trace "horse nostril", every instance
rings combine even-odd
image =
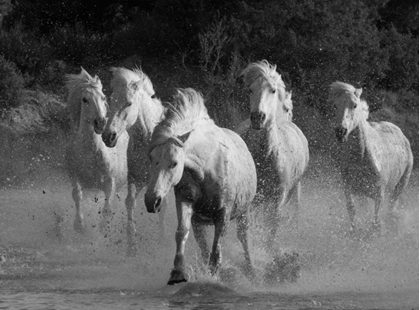
[[[266,117],[265,113],[261,112],[259,112],[258,117],[260,122],[264,122],[264,121]]]
[[[162,200],[162,198],[160,197],[158,197],[155,202],[155,203],[154,207],[155,211],[160,211],[160,207]]]
[[[94,126],[97,127],[99,126],[99,122],[96,118],[94,121]]]

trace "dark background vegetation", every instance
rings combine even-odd
[[[328,84],[339,79],[364,89],[363,95],[370,105],[372,120],[388,120],[400,126],[411,142],[418,164],[418,120],[419,2],[410,0],[287,0],[278,1],[256,0],[155,0],[136,1],[132,0],[21,0],[17,1],[1,0],[0,5],[1,16],[0,41],[0,141],[4,147],[0,151],[1,158],[12,158],[1,163],[0,168],[7,180],[0,183],[14,182],[36,170],[38,163],[61,165],[62,151],[69,125],[66,110],[63,78],[66,73],[78,73],[81,65],[92,74],[99,74],[105,88],[105,93],[109,95],[109,66],[140,66],[151,78],[158,96],[169,101],[175,87],[194,87],[204,94],[211,116],[222,126],[232,128],[247,117],[248,101],[239,75],[249,62],[265,59],[277,65],[283,77],[292,83],[294,106],[294,120],[309,139],[312,154],[327,154],[331,149],[332,130],[328,125],[330,109],[327,99]]]

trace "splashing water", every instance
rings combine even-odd
[[[373,202],[361,201],[357,208],[358,230],[353,236],[348,234],[349,225],[342,190],[336,185],[341,182],[334,173],[320,169],[306,177],[303,184],[303,203],[297,229],[286,220],[293,210],[283,210],[284,220],[277,238],[279,253],[297,253],[300,276],[295,283],[276,278],[268,283],[264,281],[264,274],[271,269],[274,274],[273,260],[264,249],[264,232],[257,215],[251,230],[252,244],[251,248],[258,280],[251,284],[241,273],[242,250],[232,221],[223,245],[223,261],[219,276],[213,277],[202,271],[201,255],[191,233],[187,245],[187,256],[192,282],[175,286],[166,286],[175,253],[174,233],[177,225],[173,196],[170,200],[166,218],[167,232],[164,241],[159,239],[158,216],[146,212],[142,201],[143,193],[139,195],[136,217],[140,250],[136,258],[125,258],[125,191],[120,192],[116,200],[111,229],[104,234],[99,233],[99,213],[104,197],[97,193],[86,194],[84,212],[88,227],[86,235],[79,235],[73,231],[74,210],[70,186],[65,179],[48,186],[38,185],[23,189],[4,189],[0,191],[0,308],[12,305],[16,308],[37,309],[53,306],[57,309],[71,308],[96,309],[140,309],[326,309],[407,309],[418,308],[419,271],[418,266],[419,241],[418,234],[418,176],[414,177],[404,197],[404,207],[397,210],[397,219],[389,226],[385,220],[386,210],[381,210],[383,227],[380,235],[373,234],[370,228],[373,210]]]

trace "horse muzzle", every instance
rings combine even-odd
[[[99,119],[95,119],[93,123],[93,125],[95,133],[100,135],[104,132],[106,124],[106,120],[105,118],[101,118]]]
[[[161,210],[162,202],[162,197],[149,194],[146,192],[144,200],[145,202],[146,208],[148,213],[157,213]]]
[[[116,146],[117,140],[117,136],[116,132],[105,132],[103,133],[102,134],[102,139],[106,146],[111,148]]]
[[[253,129],[258,130],[262,129],[264,125],[264,120],[265,122],[266,117],[265,113],[261,112],[251,112],[250,121],[251,119],[251,125]]]
[[[337,127],[335,130],[336,137],[339,142],[343,143],[347,141],[347,129],[343,127]]]

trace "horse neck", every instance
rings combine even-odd
[[[275,147],[278,146],[279,140],[278,131],[278,127],[276,117],[273,117],[266,125],[265,127],[258,131],[254,131],[258,134],[255,136],[255,140],[256,138],[259,145],[259,150],[255,150],[260,152],[265,155],[270,154],[273,152]]]
[[[78,128],[76,132],[76,136],[80,139],[82,143],[84,148],[87,148],[96,149],[103,143],[102,140],[101,135],[95,133],[92,124],[87,122],[83,120],[79,120],[79,124]]]
[[[141,104],[136,122],[134,126],[134,134],[138,136],[143,136],[145,140],[150,139],[152,133],[155,127],[160,120],[163,113],[164,109],[161,103],[156,101],[151,100],[147,100]]]
[[[346,144],[345,152],[351,157],[355,159],[361,159],[364,155],[366,151],[367,143],[372,129],[369,124],[366,120],[361,118],[359,119],[355,128],[349,135],[349,138]]]

